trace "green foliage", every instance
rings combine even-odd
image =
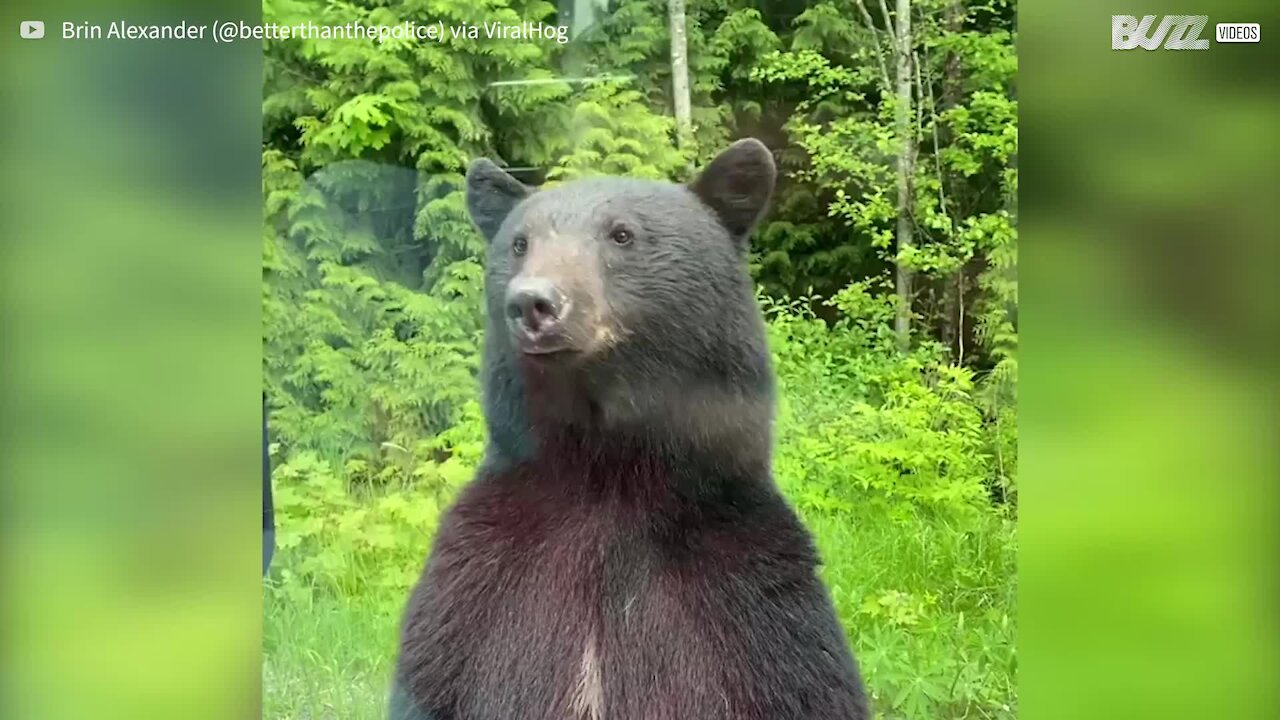
[[[405,593],[416,581],[423,557],[423,539],[433,534],[438,517],[456,490],[471,479],[483,451],[483,422],[477,402],[468,401],[458,424],[428,441],[421,441],[410,448],[384,443],[388,462],[375,467],[363,459],[350,459],[339,469],[309,451],[296,452],[273,467],[274,497],[280,572],[278,588],[290,597],[314,593],[342,597],[390,591]]]
[[[913,51],[917,115],[910,131],[917,144],[914,208],[915,247],[896,249],[896,154],[902,141],[894,124],[896,100],[887,67],[890,40],[882,25],[870,30],[854,2],[827,2],[810,6],[794,20],[789,46],[761,57],[750,74],[773,94],[788,98],[782,125],[795,148],[786,156],[791,183],[783,186],[773,227],[765,226],[757,245],[759,277],[771,293],[797,294],[810,286],[829,296],[851,279],[879,276],[886,267],[903,266],[915,270],[919,292],[912,302],[919,341],[940,340],[963,361],[985,372],[1000,359],[974,319],[1001,324],[999,307],[1017,303],[1012,270],[1016,263],[1016,232],[1010,217],[1016,191],[1017,103],[1012,84],[1016,68],[1011,8],[1002,3],[978,6],[940,0],[917,1]]]
[[[674,133],[674,120],[654,113],[645,105],[641,92],[610,83],[600,83],[589,88],[575,108],[570,133],[573,148],[548,174],[548,181],[570,180],[591,175],[618,175],[654,179],[665,179],[679,175],[687,163],[686,157],[671,144]]]
[[[854,283],[827,302],[840,314],[833,325],[819,320],[805,302],[785,304],[766,301],[772,347],[777,357],[782,403],[776,464],[778,481],[801,508],[829,512],[850,511],[856,506],[874,507],[894,517],[923,513],[929,517],[951,518],[989,513],[988,486],[996,464],[972,370],[946,363],[946,352],[936,345],[922,345],[904,357],[897,349],[891,327],[895,297],[887,292],[875,293],[869,283]]]

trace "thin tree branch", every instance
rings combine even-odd
[[[918,127],[913,131],[911,124],[914,115],[918,117],[918,113],[912,106],[915,93],[911,86],[913,80],[912,67],[911,0],[896,0],[895,54],[896,82],[895,129],[899,144],[896,173],[897,177],[896,232],[897,243],[895,288],[898,304],[895,314],[895,332],[900,349],[905,351],[910,345],[913,297],[913,270],[901,259],[914,247],[914,181]],[[879,0],[888,27],[894,27],[889,21],[885,0]]]
[[[856,0],[857,6],[861,13],[869,31],[872,35],[875,45],[875,49],[879,66],[886,90],[892,89],[893,85],[885,62],[883,49],[880,40],[880,32],[875,26],[871,16],[867,9],[863,0]],[[892,35],[892,29],[887,31]]]
[[[928,82],[927,86],[932,117],[931,128],[935,144],[934,157],[936,170],[939,182],[939,198],[941,210],[946,214],[945,181],[945,175],[940,160],[940,139],[938,133],[938,125],[939,115],[936,102],[932,88],[932,77],[927,77]],[[929,76],[926,65],[925,75]]]
[[[940,142],[937,131],[937,122],[938,116],[932,88],[932,78],[929,76],[929,84],[924,83],[921,77],[923,63],[921,63],[919,53],[912,54],[916,65],[917,86],[920,102],[918,106],[919,126],[923,133],[923,113],[924,97],[923,93],[927,91],[931,118],[931,128],[934,144],[934,150],[933,154],[938,178],[938,186],[940,209],[945,215],[946,209],[942,170],[938,153],[940,149]],[[923,72],[928,75],[927,69]]]
[[[887,31],[899,46],[900,40],[899,34],[891,21],[885,0],[878,0]],[[900,47],[895,53],[901,51]]]
[[[957,366],[962,366],[964,357],[964,265],[963,263],[958,271],[957,288],[958,322],[957,333],[959,351],[957,361]]]
[[[916,80],[916,95],[918,102],[916,103],[917,129],[918,134],[923,134],[923,112],[924,90],[921,75],[919,58],[919,54],[913,51],[912,54],[912,61],[914,65]]]

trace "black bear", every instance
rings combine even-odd
[[[490,444],[476,476],[443,517],[424,574],[408,601],[391,701],[394,720],[862,720],[870,716],[861,679],[828,595],[814,571],[819,561],[809,535],[775,487],[770,469],[774,390],[764,325],[747,268],[747,237],[766,209],[777,176],[771,153],[757,140],[743,140],[721,153],[688,185],[619,178],[588,179],[534,192],[485,159],[472,164],[466,178],[468,212],[488,242],[486,278],[488,320],[482,376]]]

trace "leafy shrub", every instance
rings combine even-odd
[[[440,514],[458,488],[471,478],[483,452],[483,420],[477,402],[465,403],[459,423],[433,437],[420,439],[408,448],[387,444],[384,449],[389,458],[377,471],[364,459],[352,458],[340,467],[319,457],[314,451],[304,450],[282,459],[272,470],[279,556],[275,564],[279,586],[289,594],[318,592],[341,597],[392,592],[403,594],[417,579],[426,548]]]
[[[777,453],[778,482],[802,508],[827,511],[850,511],[855,504],[869,504],[895,514],[918,512],[963,515],[989,511],[987,486],[992,482],[994,438],[989,437],[972,370],[948,364],[940,346],[924,343],[905,355],[896,348],[891,323],[895,298],[889,292],[873,293],[869,282],[851,284],[828,302],[840,315],[832,327],[814,315],[810,302],[787,303],[766,302],[772,346],[777,357],[782,402]]]

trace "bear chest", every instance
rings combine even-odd
[[[714,581],[667,557],[660,545],[638,533],[620,532],[599,521],[583,520],[501,545],[502,553],[486,553],[483,563],[471,564],[469,571],[486,574],[487,580],[466,585],[486,590],[462,602],[490,611],[471,615],[470,627],[456,628],[470,640],[461,680],[462,717],[544,718],[548,720],[602,720],[677,717],[692,707],[701,707],[705,718],[718,717],[709,709],[725,710],[722,672],[727,658],[715,638],[718,621],[703,588]]]

